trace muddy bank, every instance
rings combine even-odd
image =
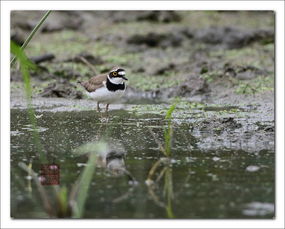
[[[114,66],[122,65],[126,70],[129,80],[129,87],[127,98],[143,99],[147,98],[167,101],[170,98],[178,96],[197,101],[205,101],[209,98],[216,97],[215,93],[222,88],[221,92],[227,92],[228,97],[247,95],[251,96],[273,90],[274,82],[274,14],[270,12],[230,12],[153,11],[103,11],[99,12],[83,11],[57,11],[52,13],[45,23],[41,33],[36,37],[26,50],[29,57],[37,62],[39,69],[31,73],[34,85],[36,89],[35,97],[40,96],[72,98],[85,98],[77,84],[77,80],[86,80],[94,75],[107,72]],[[21,31],[20,34],[28,33],[44,12],[29,11],[25,12],[16,11],[11,14],[11,31]],[[17,70],[13,69],[11,73],[11,81],[21,81],[21,76]],[[67,49],[63,44],[69,44]],[[51,58],[42,58],[47,56]]]

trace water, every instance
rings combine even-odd
[[[94,111],[42,112],[37,112],[38,131],[49,162],[60,164],[60,186],[66,186],[69,191],[85,167],[88,159],[86,155],[76,156],[73,150],[85,144],[104,138],[110,145],[117,144],[123,146],[126,156],[124,160],[127,171],[132,175],[136,182],[132,184],[126,175],[116,176],[102,168],[96,168],[89,191],[83,218],[118,219],[161,219],[174,217],[180,219],[224,219],[247,218],[274,218],[275,185],[274,180],[274,164],[275,156],[273,150],[267,149],[260,149],[256,151],[246,151],[233,142],[232,147],[223,147],[224,142],[218,143],[212,132],[198,130],[190,119],[180,119],[174,122],[172,145],[172,158],[168,163],[159,165],[152,178],[159,180],[154,186],[148,186],[146,181],[150,170],[154,164],[164,156],[158,148],[157,140],[163,144],[163,132],[166,125],[163,115],[150,113],[138,114],[128,111],[119,110],[110,112],[108,122]],[[27,115],[26,110],[11,109],[11,217],[16,218],[50,218],[45,211],[36,185],[18,165],[21,161],[28,165],[31,161],[33,170],[38,173],[40,168],[38,150],[33,140],[32,129]],[[209,145],[200,144],[204,135],[213,142]],[[51,196],[52,186],[44,186]],[[155,140],[148,128],[150,127],[157,139]],[[160,180],[158,175],[164,170]]]

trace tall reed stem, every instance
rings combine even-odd
[[[41,19],[38,24],[37,24],[29,35],[27,39],[26,39],[24,43],[21,47],[22,50],[24,50],[31,40],[35,34],[39,29],[44,22],[51,12],[51,10],[48,10],[45,14]],[[16,56],[14,56],[10,63],[11,67],[12,66],[16,59]]]

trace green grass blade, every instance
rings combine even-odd
[[[88,147],[83,146],[78,148],[78,151],[81,153],[87,149],[88,149],[89,153],[89,158],[87,164],[82,173],[77,184],[78,184],[78,190],[77,199],[76,197],[75,202],[76,206],[73,209],[73,217],[76,218],[82,218],[84,211],[84,206],[87,199],[89,189],[95,169],[97,156],[99,152],[103,151],[107,149],[107,145],[104,143],[96,143],[98,144],[94,144],[92,148],[90,144],[88,144]],[[76,184],[75,189],[77,186]]]
[[[29,35],[27,39],[26,39],[24,43],[21,47],[22,50],[24,50],[31,40],[35,34],[39,29],[44,22],[51,12],[51,10],[50,10],[45,13],[45,14],[41,19],[38,24],[37,24]],[[12,66],[16,59],[16,56],[13,56],[15,57],[11,60],[10,65]]]
[[[36,68],[36,64],[35,66],[26,56],[23,50],[13,42],[11,42],[11,51],[19,61],[20,65],[20,70],[22,74],[25,90],[26,99],[28,108],[28,116],[33,129],[32,133],[33,135],[33,140],[37,149],[39,153],[39,158],[42,163],[46,163],[47,160],[44,151],[43,147],[40,141],[39,130],[38,132],[37,124],[35,116],[35,112],[33,108],[32,107],[31,99],[32,95],[32,89],[30,81],[30,75],[29,71],[32,69]]]
[[[171,149],[172,131],[172,115],[177,105],[178,101],[178,100],[174,102],[175,103],[171,105],[166,114],[165,118],[167,121],[167,129],[166,127],[164,131],[165,149],[165,156],[170,157],[171,155]]]
[[[169,218],[175,218],[174,214],[173,213],[172,205],[172,201],[174,197],[173,189],[172,174],[172,169],[168,167],[165,173],[165,184],[164,189],[166,197],[167,202],[166,207],[166,211],[168,219]]]
[[[53,211],[52,207],[51,202],[49,199],[48,195],[44,187],[40,182],[38,178],[38,175],[30,168],[24,163],[22,162],[18,163],[19,167],[26,171],[29,175],[31,175],[35,183],[40,195],[45,211],[51,216],[53,215]]]

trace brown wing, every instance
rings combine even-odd
[[[106,81],[107,77],[107,74],[101,74],[103,75],[98,75],[91,78],[87,81],[86,82],[82,82],[81,85],[89,92],[94,92],[95,90],[104,86],[103,82]]]

